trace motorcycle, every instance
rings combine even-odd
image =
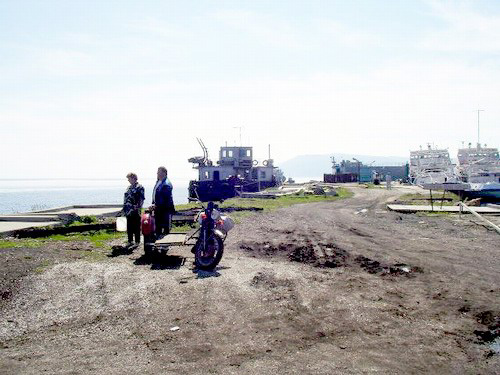
[[[202,210],[198,215],[196,219],[200,225],[198,237],[195,244],[192,249],[195,257],[195,267],[202,270],[213,270],[221,260],[224,250],[224,242],[227,236],[228,231],[234,227],[234,222],[229,216],[221,215],[217,205],[210,201]]]
[[[213,270],[219,263],[223,255],[224,249],[224,242],[228,233],[234,226],[234,221],[228,216],[221,214],[217,205],[212,202],[208,202],[206,208],[201,201],[202,209],[196,216],[194,220],[199,222],[199,228],[192,234],[186,237],[182,243],[165,242],[160,244],[156,242],[154,211],[148,208],[141,217],[141,228],[144,238],[144,251],[146,256],[154,256],[155,252],[165,253],[170,246],[186,245],[192,239],[197,239],[191,251],[195,257],[195,268],[202,270]]]

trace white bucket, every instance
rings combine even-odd
[[[223,222],[222,227],[221,229],[225,232],[227,233],[228,232],[234,227],[234,223],[233,219],[228,216],[224,215],[222,215],[221,218]]]
[[[116,230],[119,232],[126,232],[127,230],[127,221],[126,217],[117,217],[116,222]]]

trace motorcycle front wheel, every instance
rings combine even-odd
[[[222,239],[218,236],[212,234],[207,240],[204,247],[203,241],[199,240],[195,246],[195,265],[198,269],[207,270],[213,270],[221,260],[223,253],[223,249],[224,247]]]

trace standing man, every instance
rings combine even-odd
[[[142,206],[145,198],[144,195],[144,188],[138,183],[138,179],[136,173],[130,173],[126,176],[130,184],[124,195],[124,205],[123,210],[127,220],[127,226],[128,244],[133,245],[133,238],[135,235],[135,243],[140,244],[140,215]]]
[[[387,174],[386,177],[386,183],[387,189],[391,189],[392,188],[391,186],[392,178],[390,174]]]
[[[173,188],[171,183],[167,177],[167,170],[164,166],[160,166],[157,171],[157,182],[153,190],[153,194],[152,201],[155,214],[156,234],[157,238],[162,238],[160,237],[167,234],[170,232],[171,224],[171,216],[175,211],[175,207],[173,201],[172,192]]]

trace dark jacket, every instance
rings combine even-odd
[[[128,187],[124,195],[124,204],[123,211],[126,216],[139,215],[143,203],[145,198],[144,195],[144,189],[141,184],[135,183],[137,184],[131,185]]]
[[[173,213],[175,211],[175,207],[173,201],[172,193],[173,187],[168,178],[165,178],[156,188],[153,193],[153,203],[159,208],[164,211]]]

